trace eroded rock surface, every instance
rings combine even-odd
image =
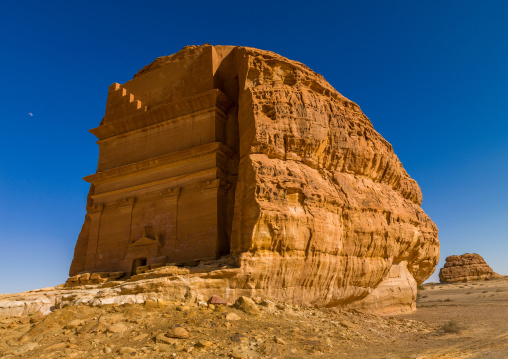
[[[182,263],[209,256],[230,258],[234,267],[178,274],[156,271],[152,273],[161,288],[153,291],[168,293],[170,287],[187,288],[168,295],[197,296],[191,293],[218,295],[232,302],[241,295],[258,296],[294,304],[330,306],[349,305],[386,313],[415,310],[416,287],[432,274],[439,258],[438,229],[421,208],[422,195],[418,184],[408,175],[387,141],[378,133],[357,105],[340,94],[321,76],[302,64],[270,52],[244,47],[203,45],[186,47],[176,54],[159,58],[144,68],[129,83],[111,85],[105,119],[93,132],[100,138],[99,172],[87,178],[92,184],[88,200],[88,213],[78,241],[70,273],[72,285],[100,284],[112,280],[111,272],[126,272],[138,276],[137,267],[155,268],[170,262]],[[206,130],[205,125],[219,132],[194,139],[197,129]],[[82,277],[83,273],[102,273],[89,278]],[[189,129],[177,136],[178,127]]]
[[[490,279],[503,277],[493,271],[492,269],[479,254],[473,253],[474,254],[467,253],[462,255],[454,255],[447,257],[443,268],[441,268],[439,275],[440,282],[444,283],[451,282],[465,282],[469,281]]]

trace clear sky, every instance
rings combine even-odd
[[[322,75],[342,94],[360,105],[375,127],[391,144],[410,176],[417,180],[423,191],[423,208],[438,226],[441,245],[441,260],[431,280],[437,281],[437,274],[447,255],[475,252],[483,256],[497,273],[508,275],[508,183],[508,3],[504,1],[317,1],[305,2],[249,1],[17,1],[0,2],[0,69],[0,119],[2,128],[0,154],[0,293],[15,292],[60,284],[66,280],[76,240],[84,219],[88,184],[81,178],[95,172],[98,154],[96,139],[88,130],[98,126],[104,113],[108,86],[114,82],[125,83],[141,68],[160,56],[173,54],[186,45],[215,44],[249,46],[272,51],[305,64]]]

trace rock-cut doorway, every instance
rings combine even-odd
[[[143,266],[145,266],[147,263],[147,258],[137,258],[133,260],[132,266],[131,275],[136,275],[137,273],[136,271],[138,267]]]

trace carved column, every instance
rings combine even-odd
[[[125,214],[128,215],[128,228],[127,243],[131,243],[131,239],[132,217],[132,212],[135,201],[135,197],[131,197],[129,198],[125,198],[119,201],[119,206],[120,212]]]
[[[168,212],[173,214],[173,231],[171,234],[167,233],[169,239],[178,240],[177,232],[178,216],[178,199],[180,191],[180,187],[169,188],[164,190],[160,192],[163,199],[166,205],[168,205]]]
[[[96,254],[98,245],[100,225],[100,219],[104,208],[104,204],[99,204],[87,207],[87,213],[90,217],[91,221],[88,242],[87,252],[85,264],[85,270],[89,271],[93,271],[95,267]]]

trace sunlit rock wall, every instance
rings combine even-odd
[[[216,241],[228,243],[227,247],[238,268],[205,275],[194,275],[190,289],[231,298],[238,295],[257,295],[297,304],[333,306],[347,305],[383,313],[411,311],[415,309],[416,287],[431,275],[439,259],[439,245],[436,226],[421,209],[422,195],[418,184],[408,175],[387,141],[383,139],[357,105],[340,94],[318,74],[299,62],[289,60],[274,53],[245,47],[203,45],[186,47],[176,54],[159,58],[139,72],[131,82],[144,85],[122,85],[148,105],[138,117],[149,116],[153,99],[176,111],[182,108],[170,104],[176,99],[189,102],[190,96],[205,90],[218,89],[229,101],[217,101],[213,104],[226,116],[224,134],[219,141],[234,153],[231,157],[235,161],[224,180],[231,184],[225,187],[224,201],[219,204],[223,209],[227,239],[220,236]],[[173,75],[179,82],[159,85],[162,90],[150,88],[150,76],[162,82],[155,74],[165,69],[186,69],[193,78],[187,81],[185,76]],[[81,256],[75,256],[74,274],[79,273],[79,263],[87,263],[82,249]],[[86,236],[82,235],[76,250],[87,247]],[[199,72],[191,71],[199,55]],[[171,255],[171,243],[165,247]]]

